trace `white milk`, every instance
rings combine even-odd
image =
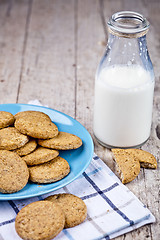
[[[154,82],[149,72],[145,70],[140,66],[137,65],[133,66],[126,66],[116,65],[112,67],[105,68],[101,71],[95,83],[95,96],[94,119],[94,133],[97,139],[101,141],[104,144],[117,147],[127,147],[139,145],[146,141],[150,135],[150,131],[152,118],[153,92],[154,92]]]

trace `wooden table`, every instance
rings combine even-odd
[[[151,24],[150,30],[148,34],[148,45],[156,76],[152,132],[150,138],[142,148],[154,154],[159,162],[160,128],[157,127],[160,122],[160,32],[160,2],[157,0],[150,1],[145,0],[141,1],[121,0],[35,0],[21,0],[17,1],[7,0],[0,1],[0,103],[26,103],[30,100],[37,99],[43,104],[63,112],[75,118],[86,127],[93,137],[92,125],[93,119],[94,89],[94,79],[96,68],[104,52],[107,39],[107,34],[106,21],[114,12],[122,10],[132,10],[140,12],[145,15]],[[156,217],[156,223],[149,225],[117,238],[117,240],[145,240],[160,240],[160,223],[159,206],[160,192],[159,188],[160,176],[159,164],[158,169],[154,170],[141,169],[139,176],[126,186],[146,205]],[[95,151],[114,172],[114,163],[111,157],[109,150],[101,146],[94,139]]]

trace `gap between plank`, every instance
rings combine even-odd
[[[11,10],[13,5],[13,0],[9,0],[8,5],[8,7],[6,12],[6,16],[9,17],[10,17]]]
[[[28,30],[29,28],[31,15],[32,9],[33,0],[29,0],[28,5],[28,9],[26,21],[25,28],[24,40],[22,52],[21,67],[19,81],[17,93],[16,103],[18,103],[20,90],[21,83],[23,70],[24,68],[24,58],[26,50],[27,43],[28,37]]]
[[[105,36],[106,44],[108,39],[108,34],[106,24],[105,16],[104,15],[104,10],[103,12],[104,8],[104,0],[99,0],[100,11],[100,15],[102,23]]]
[[[77,105],[77,52],[78,42],[78,38],[77,33],[78,35],[78,28],[77,30],[78,26],[78,0],[75,0],[74,3],[74,33],[75,47],[74,45],[75,49],[75,77],[74,75],[75,79],[75,120],[77,116],[77,109],[76,111]]]

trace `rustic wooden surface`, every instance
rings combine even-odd
[[[146,205],[156,217],[156,223],[146,226],[117,238],[117,240],[154,240],[160,240],[160,222],[159,205],[160,193],[159,188],[160,176],[159,163],[160,129],[160,31],[160,0],[154,0],[150,1],[144,0],[67,0],[20,0],[16,1],[8,0],[2,0],[0,3],[0,104],[5,103],[26,103],[30,100],[37,99],[43,104],[66,113],[80,121],[93,136],[92,126],[93,118],[94,88],[94,77],[97,66],[104,52],[107,39],[107,34],[106,21],[114,12],[122,10],[131,10],[140,12],[146,16],[151,24],[150,30],[148,34],[148,45],[155,72],[156,82],[154,100],[153,122],[151,135],[149,140],[142,148],[154,154],[158,161],[158,170],[150,170],[142,169],[138,177],[126,186]],[[114,171],[114,163],[110,155],[110,151],[101,146],[94,139],[95,151],[110,168]]]

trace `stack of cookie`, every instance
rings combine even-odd
[[[64,132],[59,132],[57,127],[51,120],[49,116],[42,112],[34,111],[26,111],[17,113],[15,116],[8,112],[1,111],[0,114],[0,192],[7,193],[12,193],[20,190],[27,184],[28,180],[38,183],[51,183],[61,179],[70,173],[70,167],[67,161],[59,156],[59,150],[66,150],[79,148],[82,144],[81,139],[75,135]],[[9,185],[8,183],[11,178],[13,178]],[[20,183],[22,178],[23,180],[21,185]]]
[[[48,240],[52,239],[56,236],[65,228],[69,228],[74,227],[78,225],[84,221],[87,215],[87,208],[83,200],[76,196],[68,193],[64,193],[62,194],[58,194],[50,196],[44,200],[40,201],[34,202],[21,209],[16,218],[15,225],[16,230],[18,234],[22,239],[35,240]]]

